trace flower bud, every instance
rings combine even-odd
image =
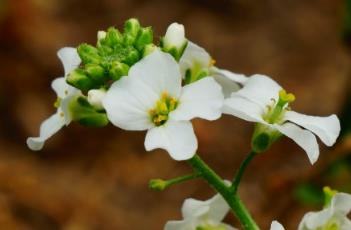
[[[149,188],[157,191],[162,191],[167,188],[167,182],[165,180],[159,179],[154,179],[150,180],[149,184]]]
[[[144,28],[140,28],[139,33],[134,45],[140,51],[144,50],[143,49],[147,44],[151,44],[153,41],[153,31],[151,27],[148,27]]]
[[[79,96],[77,97],[72,99],[70,102],[68,107],[72,120],[77,122],[85,126],[92,127],[102,127],[107,125],[109,121],[108,120],[106,113],[98,111],[92,106],[90,104],[84,96]]]
[[[141,59],[139,57],[139,53],[136,49],[132,47],[128,47],[125,52],[124,56],[122,58],[121,62],[122,62],[130,66],[131,66]]]
[[[87,99],[91,106],[92,105],[95,109],[99,110],[103,110],[103,106],[102,101],[106,94],[106,91],[103,89],[93,89],[88,91],[88,95]]]
[[[105,79],[105,70],[102,66],[95,64],[86,64],[84,67],[84,69],[86,73],[93,81],[102,83]]]
[[[169,48],[174,47],[178,49],[180,49],[186,42],[184,25],[176,23],[172,23],[167,29],[166,33],[163,39],[163,44],[165,48]]]
[[[80,45],[79,45],[77,49],[77,51],[81,59],[84,64],[93,63],[97,64],[99,63],[101,59],[96,48],[90,45],[84,43]]]
[[[125,22],[124,29],[124,42],[126,45],[130,45],[134,44],[135,41],[138,35],[140,28],[140,24],[138,20],[134,18],[131,18]]]
[[[106,38],[107,33],[104,31],[98,31],[97,35],[97,39],[98,41]]]
[[[87,91],[92,88],[94,87],[94,83],[84,72],[84,70],[80,69],[76,69],[67,75],[67,83],[83,91]]]
[[[107,32],[106,37],[104,40],[105,41],[101,44],[105,44],[109,46],[114,46],[122,42],[123,41],[123,37],[121,33],[116,29],[114,27],[110,27]]]
[[[120,79],[123,76],[128,76],[129,66],[123,63],[116,61],[114,62],[113,62],[110,71],[109,69],[109,74],[112,80],[116,81]]]

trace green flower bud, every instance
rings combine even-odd
[[[97,48],[96,48],[93,46],[84,43],[80,45],[79,45],[77,49],[77,51],[81,59],[84,64],[93,63],[98,64],[101,60],[100,56],[99,56]]]
[[[66,80],[68,84],[69,84],[83,91],[86,91],[94,87],[94,83],[92,79],[91,79],[85,74],[84,70],[77,68],[79,69],[76,69],[70,73],[68,75]]]
[[[109,71],[109,74],[112,80],[116,81],[120,79],[123,76],[128,76],[129,66],[123,63],[116,61],[114,62],[113,62],[111,67]]]
[[[329,207],[333,198],[338,192],[337,190],[334,190],[327,186],[326,185],[323,189],[325,201],[324,202],[324,207]]]
[[[152,44],[149,44],[145,46],[143,50],[142,56],[144,57],[150,54],[158,48],[156,45]]]
[[[94,107],[90,105],[86,98],[83,96],[77,96],[77,97],[71,100],[69,104],[69,111],[71,115],[73,121],[75,121],[85,126],[92,127],[101,127],[106,126],[109,122],[106,113],[96,111]]]
[[[282,135],[279,131],[263,124],[257,123],[256,123],[254,132],[253,137],[251,143],[253,151],[257,153],[260,153],[268,149],[273,143],[279,139]]]
[[[140,28],[140,24],[138,20],[134,18],[131,18],[125,22],[124,29],[124,44],[129,45],[135,44],[134,43],[138,35]]]
[[[118,44],[122,42],[123,41],[123,37],[121,33],[116,29],[112,27],[110,27],[107,31],[106,37],[102,43],[104,45],[113,46]]]
[[[132,47],[128,47],[125,51],[124,56],[121,57],[121,62],[122,62],[131,66],[136,63],[136,62],[140,60],[140,56],[138,51],[134,48]]]
[[[90,78],[97,82],[102,82],[104,80],[105,76],[105,72],[104,68],[99,65],[95,64],[86,64],[84,67],[85,71]]]
[[[167,188],[167,182],[165,180],[159,179],[153,179],[149,181],[149,188],[157,191],[162,191]]]
[[[152,43],[153,41],[153,31],[151,27],[147,27],[145,28],[141,28],[139,31],[139,33],[134,45],[140,51],[142,51],[144,47],[148,44]]]

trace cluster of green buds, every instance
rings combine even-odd
[[[107,88],[113,82],[118,80],[123,76],[127,75],[130,67],[153,50],[155,47],[153,44],[153,31],[151,27],[142,27],[137,19],[130,19],[125,22],[123,33],[119,32],[117,28],[112,27],[105,31],[98,32],[98,40],[96,46],[93,46],[85,43],[78,46],[77,50],[82,62],[79,68],[72,71],[67,78],[67,82],[71,85],[85,92],[94,89]]]

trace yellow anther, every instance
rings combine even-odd
[[[54,107],[57,108],[59,108],[61,104],[61,101],[62,99],[58,97],[54,103]]]
[[[215,65],[216,64],[216,60],[212,58],[211,58],[209,62],[209,67],[211,67]]]
[[[160,98],[156,103],[155,107],[153,109],[149,110],[149,114],[152,122],[157,126],[163,125],[168,119],[168,114],[174,110],[176,109],[178,102],[176,98],[172,97],[169,96],[167,92],[163,92]]]
[[[295,97],[294,94],[290,93],[288,93],[283,89],[279,91],[279,96],[280,100],[282,100],[284,102],[290,103],[294,101],[295,101]]]

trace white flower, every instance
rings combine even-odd
[[[277,221],[273,221],[271,224],[270,230],[285,230],[283,226],[278,222]]]
[[[182,56],[179,61],[179,63],[183,77],[185,78],[189,77],[191,78],[195,78],[199,76],[212,76],[222,87],[223,92],[225,97],[229,97],[231,93],[237,91],[240,87],[238,83],[242,84],[246,82],[247,78],[244,74],[236,74],[231,72],[227,70],[219,69],[214,66],[214,61],[205,49],[189,41],[188,42],[187,46]],[[197,79],[190,79],[191,82]]]
[[[167,29],[166,33],[163,40],[164,45],[166,48],[170,48],[174,47],[178,49],[181,49],[184,44],[186,43],[185,32],[184,26],[181,24],[176,23],[172,23]]]
[[[87,99],[90,104],[95,108],[99,110],[103,109],[102,101],[106,95],[106,90],[102,89],[93,89],[88,91],[88,95]]]
[[[267,76],[259,75],[255,75],[249,78],[242,89],[232,94],[231,97],[225,100],[223,111],[224,113],[233,115],[248,121],[260,123],[264,129],[283,134],[292,139],[301,147],[305,150],[312,164],[318,159],[319,153],[319,147],[315,135],[317,135],[328,147],[334,144],[340,132],[340,124],[336,115],[332,115],[327,117],[309,116],[292,111],[288,107],[289,102],[294,101],[295,97],[291,94],[287,94],[277,83]]]
[[[351,209],[351,195],[344,193],[338,193],[333,196],[329,206],[318,212],[310,212],[305,215],[299,225],[298,230],[351,230],[351,221],[347,216]]]
[[[129,71],[129,76],[123,77],[112,85],[103,101],[103,104],[109,119],[114,125],[126,130],[148,130],[145,141],[145,146],[148,151],[158,148],[166,149],[173,159],[180,160],[190,159],[194,155],[197,148],[197,140],[190,120],[197,117],[209,120],[213,120],[218,119],[221,115],[221,107],[223,104],[223,96],[221,92],[221,88],[212,78],[205,78],[193,84],[189,84],[184,87],[181,86],[181,76],[178,65],[172,56],[157,50],[152,53],[131,67]]]
[[[226,224],[222,223],[222,221],[227,214],[229,210],[229,206],[219,193],[209,200],[203,201],[198,200],[194,199],[186,199],[182,207],[182,212],[183,220],[173,221],[168,221],[165,226],[164,230],[193,230],[197,229],[206,230],[234,230],[236,229]]]
[[[68,104],[71,98],[80,93],[80,91],[66,83],[65,77],[61,77],[54,80],[51,85],[56,94],[58,98],[54,106],[57,107],[57,112],[41,124],[39,137],[29,137],[27,140],[27,144],[30,149],[34,151],[37,151],[42,149],[46,140],[56,133],[58,131],[65,125],[67,125],[71,122],[71,118],[68,109]],[[65,76],[69,73],[74,69],[78,67],[80,63],[80,59],[77,53],[75,48],[70,48],[66,47],[59,50],[58,55],[63,64]]]

